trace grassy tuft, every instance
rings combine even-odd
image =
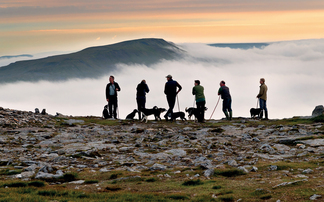
[[[228,170],[216,170],[214,174],[215,176],[219,175],[227,177],[234,177],[242,175],[243,175],[247,174],[243,171],[238,169],[232,169]]]
[[[182,184],[182,185],[187,186],[196,186],[204,184],[200,179],[196,180],[192,180],[186,181],[183,183]]]
[[[88,184],[95,184],[99,182],[99,180],[85,180],[85,182],[83,183]]]
[[[44,187],[45,185],[45,183],[41,181],[32,181],[34,182],[30,182],[29,181],[28,186],[39,187]]]
[[[221,189],[222,187],[218,185],[214,186],[213,185],[212,189]]]

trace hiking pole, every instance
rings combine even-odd
[[[178,110],[180,113],[180,107],[179,102],[178,93],[177,95],[176,99],[177,97]]]
[[[219,98],[215,107],[213,111],[209,120],[211,120],[212,117],[217,107],[220,100],[220,95]]]

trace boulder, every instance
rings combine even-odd
[[[320,106],[316,106],[312,113],[312,117],[314,117],[319,116],[324,114],[324,109],[323,105],[318,105]]]

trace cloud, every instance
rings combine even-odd
[[[93,115],[100,116],[105,102],[105,88],[110,74],[114,75],[122,90],[119,94],[120,117],[125,118],[136,106],[136,86],[144,78],[147,82],[151,91],[147,95],[146,107],[150,108],[156,105],[167,108],[167,102],[163,91],[166,80],[165,75],[170,74],[182,85],[183,89],[179,95],[181,111],[193,105],[194,97],[191,93],[194,80],[199,79],[204,87],[208,110],[205,118],[209,118],[218,98],[217,92],[220,80],[225,80],[233,98],[232,109],[235,117],[242,116],[249,117],[249,109],[256,106],[257,99],[255,98],[259,90],[259,78],[264,77],[269,88],[267,104],[270,118],[286,118],[298,115],[310,115],[315,106],[323,104],[324,96],[322,92],[324,88],[324,72],[323,68],[324,62],[324,39],[319,40],[308,40],[274,43],[262,49],[251,49],[247,50],[211,47],[203,44],[179,44],[190,56],[178,61],[164,61],[149,67],[142,65],[130,65],[120,64],[117,70],[108,74],[100,79],[71,80],[66,82],[52,83],[44,81],[37,83],[19,83],[0,86],[0,106],[17,109],[32,110],[36,108],[47,108],[48,112],[54,114],[58,112],[69,115]],[[212,118],[222,118],[221,102]],[[176,105],[175,110],[178,110]]]
[[[100,38],[99,36],[96,40],[98,40],[96,41],[100,40]]]

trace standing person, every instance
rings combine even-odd
[[[110,76],[109,78],[109,82],[106,87],[106,98],[108,102],[109,110],[110,117],[115,117],[113,118],[117,119],[117,113],[118,103],[117,96],[117,92],[121,90],[117,82],[114,81],[114,76]]]
[[[181,91],[182,87],[181,86],[178,82],[173,80],[171,75],[168,75],[167,77],[166,75],[167,81],[165,85],[164,93],[166,94],[167,100],[169,107],[168,111],[167,112],[164,117],[168,122],[168,116],[171,117],[172,112],[173,114],[173,110],[175,103],[177,94]],[[178,87],[178,91],[177,89]]]
[[[259,93],[257,96],[257,98],[259,98],[260,107],[261,109],[260,117],[262,120],[263,116],[263,109],[265,112],[265,120],[268,120],[268,113],[266,105],[267,95],[267,91],[268,89],[265,83],[265,79],[263,78],[260,79],[260,85],[261,83]]]
[[[225,115],[227,120],[232,120],[232,112],[231,105],[232,101],[229,89],[225,84],[225,81],[221,81],[220,83],[220,87],[218,93],[218,95],[221,95],[221,97],[223,100],[223,109],[222,109]]]
[[[200,81],[195,79],[194,84],[195,85],[192,90],[192,94],[195,95],[195,98],[198,111],[198,118],[197,116],[198,122],[204,122],[204,118],[205,106],[206,103],[204,93],[204,87],[200,85]]]
[[[136,98],[138,110],[139,111],[138,114],[139,120],[141,120],[141,109],[145,108],[146,98],[146,93],[150,92],[149,91],[148,85],[147,85],[145,80],[142,80],[140,84],[138,84],[136,89],[137,91]]]

